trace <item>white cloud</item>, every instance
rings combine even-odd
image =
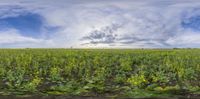
[[[14,29],[10,30],[2,31],[0,33],[0,44],[7,43],[7,44],[11,43],[26,42],[31,42],[38,43],[39,41],[35,39],[27,37],[24,37],[19,34],[17,30],[12,30]]]
[[[184,47],[190,47],[190,46],[194,47],[198,47],[199,44],[200,46],[200,33],[188,30],[185,32],[181,34],[183,35],[179,35],[174,37],[167,40],[167,42],[173,45],[174,44],[178,45],[178,46],[182,47],[186,46]]]
[[[77,0],[42,0],[29,0],[31,1],[19,0],[14,1],[12,0],[0,0],[0,16],[6,17],[20,15],[22,11],[26,11],[39,14],[44,17],[46,26],[51,26],[60,27],[59,30],[51,34],[47,34],[49,38],[43,37],[39,39],[30,37],[26,37],[22,36],[19,32],[15,30],[3,31],[0,35],[0,44],[10,44],[11,48],[14,45],[20,45],[20,47],[31,47],[30,45],[37,47],[72,47],[70,46],[79,47],[128,47],[132,48],[139,47],[184,47],[182,46],[200,47],[199,41],[200,35],[200,31],[194,32],[193,30],[189,31],[181,26],[181,24],[183,17],[187,17],[199,15],[200,10],[194,13],[194,9],[199,9],[200,3],[198,0],[167,0],[169,1],[155,0],[142,1],[140,0],[109,0],[111,1],[103,0],[83,0],[85,1]],[[98,31],[102,33],[107,33],[104,28],[108,27],[112,27],[112,24],[118,24],[122,25],[113,33],[117,35],[115,39],[113,39],[113,43],[102,43],[101,39],[98,39],[99,43],[92,44],[92,40],[80,40],[84,37],[95,31]],[[13,13],[3,13],[8,11],[12,6],[16,6],[23,7],[19,9],[11,12]],[[105,42],[106,37],[102,38]],[[182,15],[186,14],[186,16]]]
[[[15,46],[16,47],[20,45],[20,47],[37,47],[39,45],[41,48],[43,44],[51,44],[51,41],[41,39],[37,39],[29,37],[25,37],[21,35],[20,34],[17,30],[11,29],[9,30],[0,31],[0,46],[3,45],[7,46],[11,45],[13,45],[9,47]]]

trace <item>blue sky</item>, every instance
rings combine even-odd
[[[71,47],[78,48],[164,48],[185,47],[200,48],[200,0],[14,0],[0,0],[0,48],[67,48]]]
[[[36,14],[31,14],[31,13],[29,14],[24,14],[23,16],[23,14],[19,16],[12,17],[8,17],[0,19],[1,26],[0,27],[4,29],[8,29],[13,28],[18,30],[22,36],[38,37],[40,35],[40,31],[43,23],[42,20],[44,19],[40,18],[42,17]]]

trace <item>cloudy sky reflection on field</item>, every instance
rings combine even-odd
[[[14,0],[0,0],[0,48],[22,48],[33,47],[46,48],[50,47],[57,48],[66,48],[70,47],[87,48],[89,47],[98,48],[106,47],[111,48],[162,48],[185,47],[200,47],[200,0]]]

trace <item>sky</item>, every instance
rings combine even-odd
[[[200,48],[200,0],[0,0],[0,48],[72,48],[70,47],[77,48],[176,48]]]

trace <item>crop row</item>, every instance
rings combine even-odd
[[[159,93],[165,93],[169,92],[172,94],[180,94],[183,92],[190,92],[188,93],[197,92],[200,90],[200,49],[187,49],[165,50],[118,50],[110,49],[104,50],[76,49],[72,50],[68,49],[0,49],[0,85],[1,91],[6,92],[12,92],[37,93],[57,94],[78,95],[93,95],[106,94],[131,95],[137,95],[136,91],[139,90],[151,91]]]

